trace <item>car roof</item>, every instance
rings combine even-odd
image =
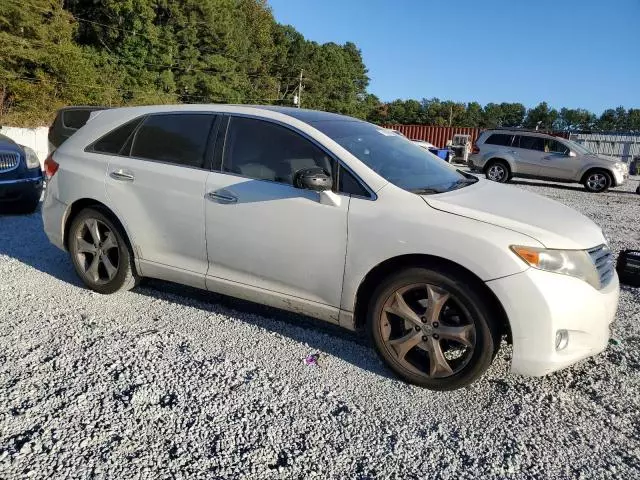
[[[514,128],[513,129],[507,128],[500,128],[496,129],[488,129],[483,133],[495,134],[493,133],[516,134],[523,135],[521,134],[532,135],[544,136],[546,137],[557,138],[557,136],[552,134],[540,131],[524,129]]]
[[[329,112],[291,107],[268,105],[215,104],[177,104],[175,105],[157,105],[133,107],[109,108],[102,111],[117,115],[119,111],[123,114],[135,116],[158,113],[187,112],[199,112],[197,111],[220,113],[232,113],[249,114],[253,111],[258,115],[262,113],[269,117],[269,112],[287,116],[310,125],[320,122],[332,121],[367,122],[351,117]],[[95,119],[105,114],[101,112]]]

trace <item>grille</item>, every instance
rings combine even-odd
[[[15,152],[0,152],[0,172],[6,172],[14,169],[18,166],[19,162],[19,154]]]
[[[609,248],[605,245],[601,245],[590,250],[588,252],[597,269],[600,280],[600,288],[603,288],[609,284],[614,275],[615,267],[612,254]]]

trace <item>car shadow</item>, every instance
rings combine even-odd
[[[62,281],[79,287],[83,284],[77,276],[66,252],[59,249],[49,242],[44,230],[39,206],[33,214],[0,214],[0,255],[6,255]]]
[[[364,333],[350,331],[336,325],[309,317],[212,292],[156,279],[145,279],[141,285],[135,289],[135,293],[193,308],[194,307],[211,314],[222,314],[259,327],[273,333],[287,337],[295,341],[309,346],[309,353],[323,352],[348,362],[359,368],[366,370],[386,378],[397,380],[396,376],[386,368],[369,344]]]
[[[155,279],[144,279],[143,283],[132,292],[145,296],[199,309],[206,312],[231,316],[240,321],[251,324],[309,346],[309,353],[323,352],[344,360],[360,368],[387,378],[397,379],[377,357],[364,335],[312,318],[211,292]],[[50,243],[44,232],[39,209],[31,215],[0,215],[0,256],[6,256],[19,261],[47,275],[80,288],[85,288],[75,271],[67,253],[59,249]]]
[[[564,190],[573,191],[577,191],[587,193],[589,193],[584,187],[580,186],[575,186],[567,184],[551,183],[539,181],[517,180],[510,180],[508,184],[516,185],[544,187]],[[630,191],[610,189],[605,192],[608,193],[628,195],[637,195],[634,191]]]

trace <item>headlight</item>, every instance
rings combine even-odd
[[[30,148],[25,146],[21,146],[25,152],[26,156],[26,162],[27,168],[31,169],[33,168],[40,167],[40,162],[35,151]]]
[[[572,276],[583,280],[591,285],[596,289],[600,289],[600,281],[598,273],[594,264],[590,256],[586,251],[580,250],[557,250],[531,247],[517,246],[512,246],[511,249],[515,254],[531,267],[550,272]]]
[[[628,170],[628,164],[619,162],[614,164],[614,167],[619,170],[623,172],[624,172]]]

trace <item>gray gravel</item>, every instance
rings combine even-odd
[[[390,478],[640,478],[640,289],[624,288],[613,335],[618,342],[596,358],[543,378],[527,378],[508,375],[509,348],[503,348],[489,372],[472,387],[449,393],[436,393],[409,386],[395,379],[360,338],[307,319],[223,297],[153,280],[132,292],[105,297],[81,288],[66,255],[48,244],[39,215],[0,217],[0,478]],[[585,213],[604,228],[615,250],[640,247],[640,197],[631,193],[639,183],[633,180],[625,187],[600,195],[587,194],[578,186],[557,186],[540,182],[518,182],[517,186],[552,197]],[[320,353],[318,367],[303,365],[304,355]]]

